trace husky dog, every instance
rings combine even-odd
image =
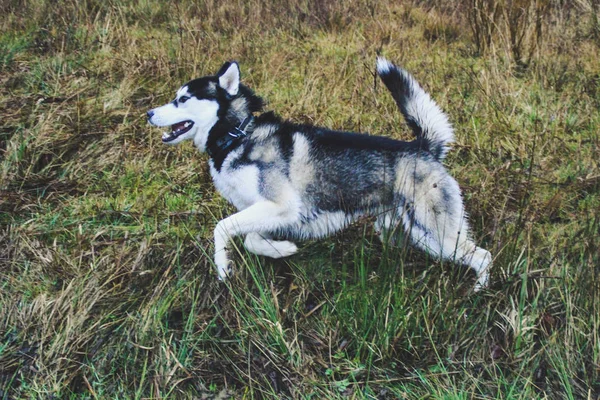
[[[303,239],[324,237],[342,229],[363,216],[375,216],[375,228],[383,239],[392,238],[397,228],[405,231],[413,244],[434,256],[470,266],[477,274],[476,291],[487,285],[492,254],[476,245],[471,238],[459,186],[441,164],[454,137],[452,127],[444,113],[408,72],[380,57],[377,61],[377,72],[389,90],[416,137],[415,141],[407,142],[362,134],[334,131],[324,128],[287,122],[270,112],[253,116],[263,108],[262,100],[240,81],[240,71],[237,62],[226,62],[216,75],[192,80],[181,87],[172,102],[147,112],[148,121],[155,126],[171,128],[161,136],[164,143],[173,145],[191,139],[199,151],[208,153],[210,170],[216,189],[237,208],[238,212],[218,222],[214,231],[215,261],[219,277],[224,280],[232,270],[227,248],[233,237],[245,235],[245,248],[256,254],[274,258],[287,257],[297,252],[297,246],[290,241],[272,239],[276,237]]]

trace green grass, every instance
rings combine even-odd
[[[586,0],[573,5],[550,1],[532,59],[513,59],[519,52],[509,47],[507,26],[500,19],[488,45],[478,45],[468,23],[474,9],[455,1],[417,1],[400,4],[365,0],[309,2],[161,2],[156,0],[61,2],[30,0],[0,5],[0,161],[0,399],[17,398],[203,398],[394,399],[551,398],[594,399],[600,397],[600,169],[598,165],[600,121],[600,75],[597,6]],[[282,261],[249,255],[237,239],[236,274],[229,282],[218,282],[212,264],[212,230],[218,220],[234,211],[212,187],[205,157],[190,145],[162,146],[159,132],[146,124],[144,112],[171,99],[176,88],[188,79],[215,72],[225,60],[239,60],[244,81],[268,101],[268,108],[291,120],[406,139],[411,136],[389,94],[374,78],[374,59],[378,52],[410,69],[450,116],[458,138],[446,164],[462,186],[476,241],[495,255],[490,289],[473,295],[474,275],[465,268],[442,263],[406,246],[381,245],[368,219],[329,239],[300,243],[300,253]]]

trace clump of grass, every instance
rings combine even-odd
[[[553,2],[544,0],[538,1],[502,0],[487,1],[473,0],[468,4],[467,12],[468,20],[473,34],[474,42],[479,53],[485,52],[491,49],[493,45],[505,49],[518,66],[526,67],[534,58],[542,40],[547,33],[542,31],[547,27],[545,23],[553,17],[552,10],[557,12],[561,9],[557,2],[557,8],[553,9]]]
[[[477,9],[446,2],[416,2],[401,5],[361,0],[346,2],[193,2],[125,1],[76,3],[36,1],[2,3],[0,27],[0,378],[0,398],[424,398],[594,398],[600,395],[599,280],[600,181],[598,177],[598,41],[594,30],[597,7],[587,2],[475,2]],[[204,157],[190,146],[166,147],[143,119],[146,109],[168,101],[181,82],[216,71],[223,61],[236,58],[242,65],[243,80],[269,101],[269,108],[292,120],[409,139],[395,104],[373,79],[374,57],[379,52],[409,68],[450,116],[458,138],[446,164],[461,185],[477,241],[495,255],[491,288],[480,294],[469,293],[474,278],[467,268],[443,264],[409,248],[380,243],[367,220],[330,239],[302,244],[300,253],[286,260],[271,260],[247,254],[238,240],[237,275],[225,284],[215,280],[212,262],[212,230],[216,221],[234,211],[212,188]]]
[[[452,16],[441,13],[435,13],[431,12],[423,28],[423,34],[425,38],[431,41],[442,40],[448,43],[456,41],[461,36],[461,29],[457,21]]]

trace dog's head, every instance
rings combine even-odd
[[[167,104],[153,109],[147,112],[149,124],[160,127],[169,126],[170,130],[163,133],[162,138],[163,143],[170,144],[177,144],[191,138],[200,150],[204,151],[209,132],[218,121],[225,121],[237,127],[247,116],[262,108],[262,100],[248,88],[240,83],[240,71],[237,62],[226,62],[215,76],[209,76],[193,80],[185,84],[177,91],[175,100]]]

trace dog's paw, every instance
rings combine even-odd
[[[215,263],[217,270],[219,280],[224,280],[228,278],[232,274],[233,270],[233,263],[227,256],[227,254],[224,250],[215,254]]]
[[[475,284],[474,289],[473,287],[474,292],[478,292],[482,290],[487,288],[489,283],[489,275],[488,273],[484,271],[479,275],[476,283]]]
[[[278,241],[273,243],[276,251],[276,255],[272,258],[282,258],[290,256],[296,253],[298,250],[297,246],[292,242],[288,241]]]
[[[295,244],[289,241],[281,241],[273,240],[267,237],[265,237],[257,233],[249,233],[246,237],[244,244],[247,250],[255,254],[256,254],[272,258],[280,258],[287,257],[296,253],[298,249]]]

